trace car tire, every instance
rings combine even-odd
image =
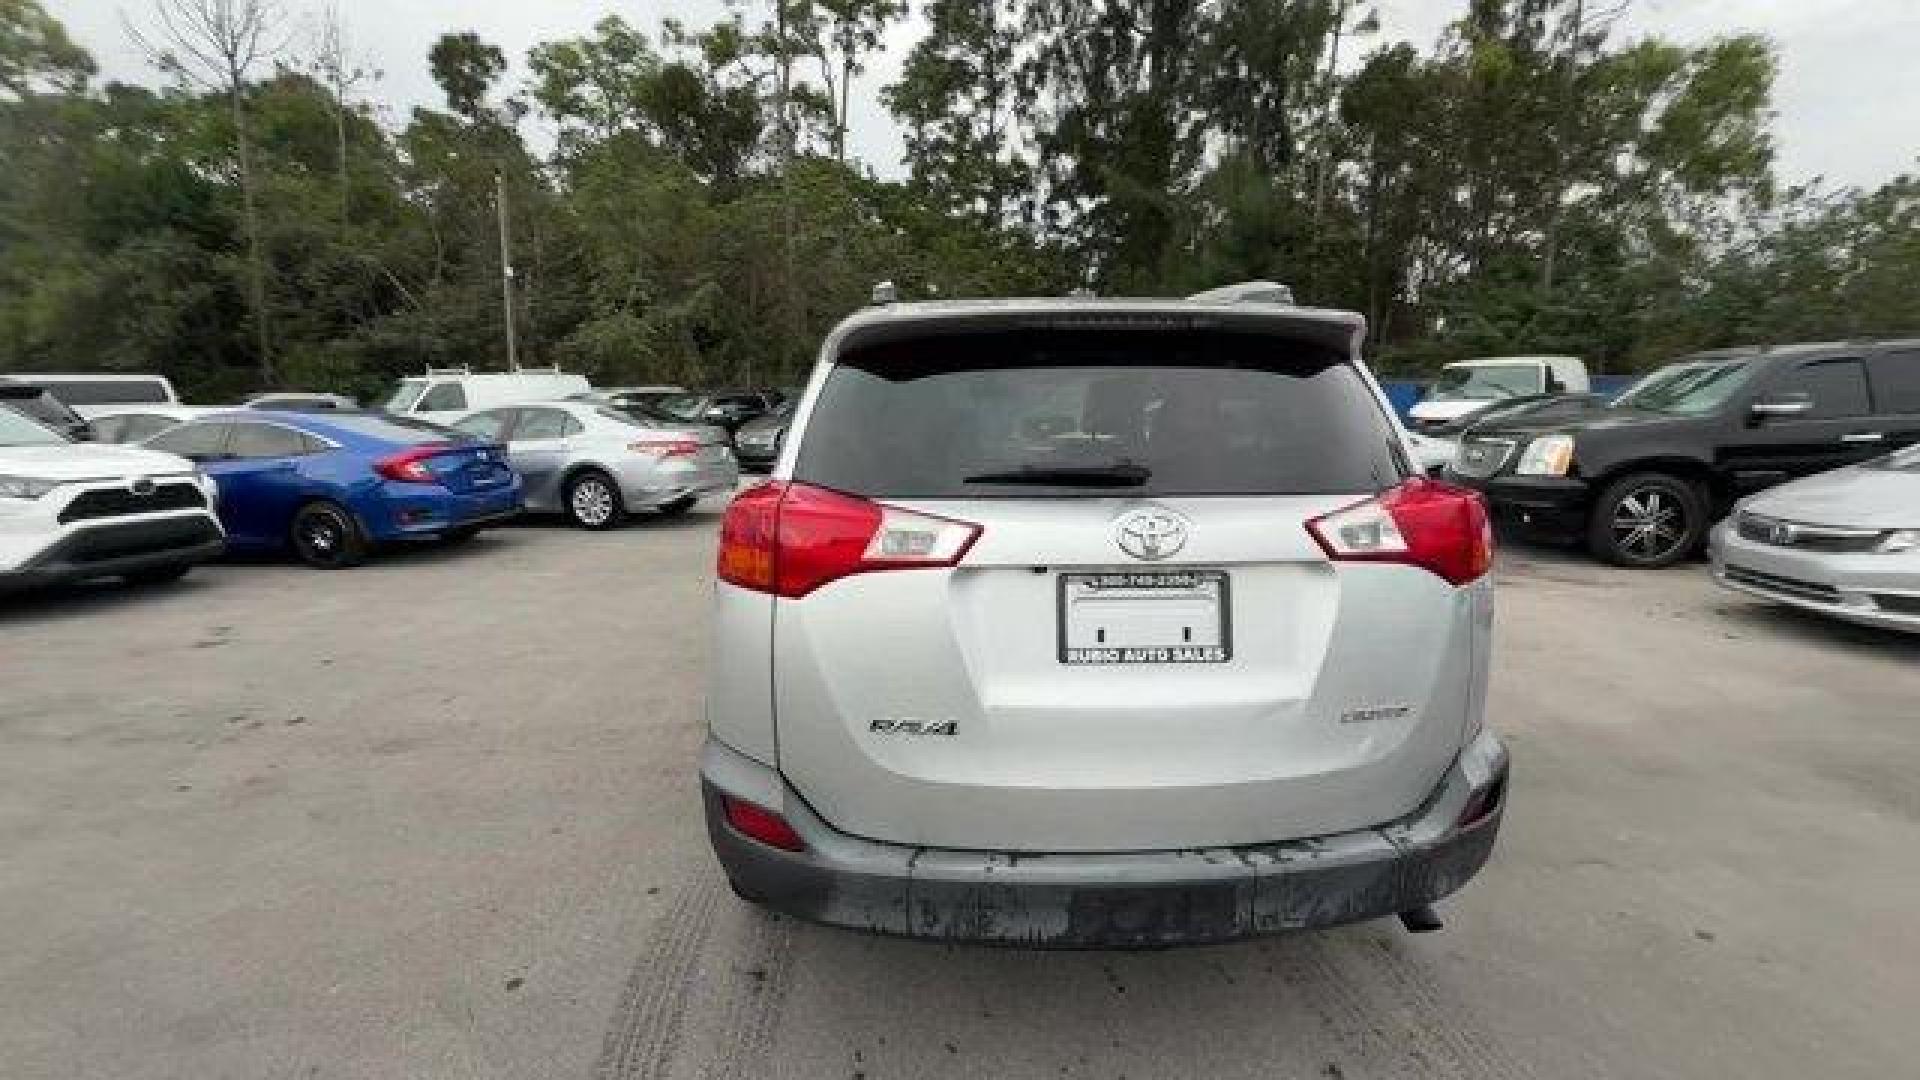
[[[564,509],[570,520],[581,528],[598,531],[612,528],[620,524],[626,513],[618,485],[607,474],[596,469],[590,469],[577,474],[566,483],[564,494]]]
[[[315,502],[304,507],[295,515],[289,534],[289,543],[296,556],[306,565],[320,569],[342,569],[357,565],[365,560],[370,546],[357,521],[351,513],[333,502]]]
[[[1587,546],[1594,556],[1615,565],[1639,569],[1658,569],[1676,564],[1697,550],[1707,531],[1707,501],[1695,484],[1666,473],[1644,472],[1625,476],[1608,485],[1593,506],[1587,526]]]
[[[124,579],[128,584],[139,587],[149,587],[167,584],[180,580],[186,576],[192,568],[191,564],[179,564],[171,566],[159,567],[137,571],[124,575]]]
[[[658,515],[664,517],[680,515],[691,509],[698,501],[698,496],[688,495],[660,505],[655,509]]]
[[[482,530],[477,526],[465,526],[448,530],[440,535],[441,542],[448,546],[462,545],[474,539]]]

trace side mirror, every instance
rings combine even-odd
[[[1813,397],[1805,392],[1795,391],[1762,395],[1750,407],[1750,415],[1756,423],[1801,416],[1813,411],[1815,404]]]

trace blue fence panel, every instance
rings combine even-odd
[[[1382,387],[1397,414],[1404,420],[1413,406],[1418,402],[1429,383],[1421,380],[1382,380]]]

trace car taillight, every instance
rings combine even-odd
[[[738,832],[756,841],[782,850],[797,852],[806,850],[804,842],[788,822],[772,811],[752,803],[722,795],[727,822]]]
[[[1490,520],[1484,504],[1476,493],[1424,478],[1415,478],[1375,498],[1310,521],[1307,527],[1329,557],[1336,561],[1388,562],[1422,567],[1456,586],[1480,579],[1492,566],[1493,542]]]
[[[391,480],[413,483],[437,483],[441,480],[431,470],[427,464],[428,460],[444,452],[448,447],[443,444],[425,444],[382,458],[375,463],[374,468],[379,475]]]
[[[956,565],[982,532],[977,525],[904,510],[809,485],[768,482],[742,492],[727,509],[721,528],[718,573],[722,581],[796,600],[841,577],[879,571]]]
[[[634,452],[662,458],[689,456],[696,456],[701,448],[701,443],[696,439],[663,439],[634,441],[628,445],[628,449]]]

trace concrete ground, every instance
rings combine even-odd
[[[0,1076],[37,1077],[883,1078],[912,1077],[1910,1077],[1920,1056],[1920,661],[1920,643],[1826,624],[1719,594],[1698,565],[1658,574],[1619,573],[1535,549],[1505,555],[1492,722],[1510,738],[1517,766],[1505,836],[1484,876],[1446,907],[1447,930],[1417,939],[1384,922],[1245,945],[1148,954],[1039,954],[882,940],[767,918],[733,900],[709,857],[695,796],[714,510],[601,535],[521,526],[453,551],[422,551],[333,575],[262,563],[205,568],[177,587],[141,592],[109,586],[0,606]]]

